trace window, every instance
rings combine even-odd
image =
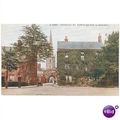
[[[81,52],[81,55],[84,55],[84,52]]]
[[[82,50],[81,55],[81,60],[84,61],[84,52]]]
[[[96,57],[98,54],[98,52],[96,52]]]
[[[51,63],[52,61],[50,58],[49,62]]]
[[[81,60],[84,61],[84,57],[85,56],[81,55]]]
[[[69,69],[70,68],[69,64],[65,64],[65,69]]]
[[[65,58],[68,58],[69,57],[68,54],[65,54]]]
[[[79,66],[77,64],[76,66],[76,70],[79,70]]]
[[[88,70],[88,68],[86,66],[85,69],[86,73]]]

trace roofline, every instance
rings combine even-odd
[[[75,49],[71,48],[67,49],[68,48],[64,49],[66,48],[58,48],[57,51],[62,50],[60,51],[67,50],[101,50],[103,48],[94,49],[96,48],[87,49],[83,49],[73,48]]]
[[[85,43],[89,43],[87,42],[92,43],[94,42],[95,43],[100,43],[97,41],[67,41],[69,42],[63,41],[56,41],[58,42],[62,42],[67,43],[72,42],[77,43],[75,42]]]

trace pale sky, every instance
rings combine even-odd
[[[103,43],[104,41],[106,32],[108,35],[114,31],[119,31],[119,25],[117,24],[109,24],[111,25],[105,24],[51,24],[53,25],[47,24],[40,24],[41,28],[41,30],[44,34],[48,36],[48,40],[49,40],[50,32],[50,28],[52,32],[53,45],[54,49],[54,53],[56,53],[57,47],[57,41],[63,41],[66,35],[67,37],[68,35],[68,40],[71,41],[92,41],[90,42],[95,41],[97,42],[98,34],[100,33],[102,37]],[[10,45],[18,40],[18,38],[22,33],[23,26],[27,25],[25,24],[3,24],[1,28],[1,40],[2,46],[10,46]]]
[[[119,29],[119,25],[115,24],[109,24],[111,25],[103,24],[105,25],[100,24],[96,25],[98,24],[53,24],[51,25],[47,24],[43,24],[39,26],[41,26],[41,30],[48,36],[48,40],[49,40],[50,30],[50,28],[52,32],[53,44],[54,48],[56,51],[57,41],[63,41],[65,36],[68,36],[69,41],[97,41],[98,34],[100,33],[102,36],[103,41],[104,41],[106,32],[108,34],[109,34],[113,31],[118,31]],[[4,24],[2,25],[1,34],[2,46],[10,46],[10,45],[18,40],[18,38],[22,33],[23,26],[27,25],[25,24]]]

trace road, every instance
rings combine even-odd
[[[78,87],[62,86],[52,85],[48,85],[46,86],[38,86],[40,87],[34,86],[30,86],[18,88],[17,87],[7,88],[9,89],[2,88],[1,91],[2,95],[53,95],[68,96],[118,96],[119,94],[119,89],[117,88],[104,88],[88,87]]]

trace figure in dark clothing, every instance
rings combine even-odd
[[[21,77],[18,77],[18,87],[21,88]]]

